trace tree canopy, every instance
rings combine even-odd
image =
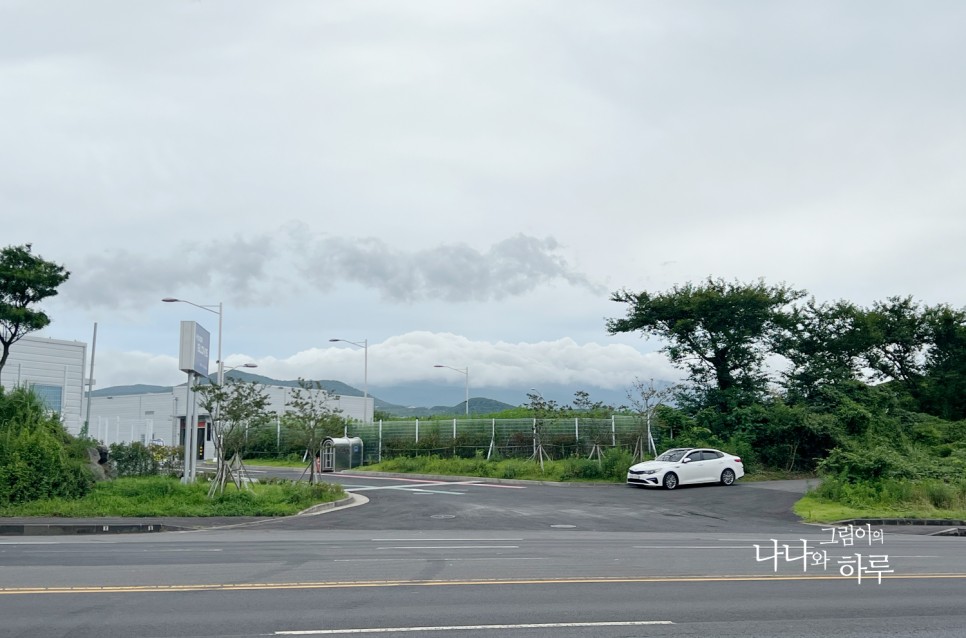
[[[688,283],[664,293],[618,291],[612,294],[611,300],[629,305],[626,317],[607,320],[606,326],[610,334],[638,331],[664,339],[666,343],[663,350],[674,364],[687,370],[691,381],[697,384],[714,386],[714,401],[723,408],[745,395],[754,395],[765,387],[765,376],[762,369],[764,357],[771,350],[774,340],[788,321],[786,309],[805,293],[784,285],[770,286],[761,281],[749,284],[709,278],[700,285]]]
[[[43,311],[31,307],[44,299],[56,295],[58,287],[71,275],[64,267],[32,254],[32,244],[9,246],[0,250],[0,347],[0,371],[5,366],[11,345],[27,334],[41,329],[50,324],[50,318]]]

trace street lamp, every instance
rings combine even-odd
[[[259,366],[256,364],[251,362],[247,362],[236,366],[232,366],[225,369],[225,373],[226,373],[239,368],[256,368]]]
[[[469,405],[468,382],[468,366],[463,369],[455,368],[450,366],[439,364],[435,364],[434,367],[437,368],[446,368],[460,373],[465,376],[465,413],[468,418],[469,415]]]
[[[364,403],[363,407],[364,411],[364,422],[368,424],[372,421],[369,416],[368,403],[367,358],[368,358],[367,353],[368,347],[366,338],[361,342],[356,342],[338,338],[330,338],[329,342],[344,342],[364,349]]]

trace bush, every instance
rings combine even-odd
[[[94,484],[93,472],[87,467],[87,458],[82,446],[67,432],[55,414],[46,409],[40,399],[29,389],[19,388],[6,394],[0,387],[0,505],[38,500],[55,497],[78,498],[88,493]]]
[[[117,477],[153,476],[160,474],[161,464],[151,449],[139,442],[131,443],[117,443],[110,445],[110,459],[114,464]]]

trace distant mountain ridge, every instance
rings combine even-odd
[[[430,407],[407,406],[395,404],[382,400],[370,394],[373,399],[375,410],[385,412],[395,416],[423,416],[460,415],[466,412],[466,402],[462,401],[453,406],[438,405]],[[96,397],[109,396],[121,396],[171,392],[175,386],[165,386],[141,384],[114,386],[92,391],[90,395]],[[493,414],[516,406],[493,399],[472,396],[469,400],[469,414]],[[237,370],[226,373],[226,377],[244,381],[284,387],[299,387],[299,380],[281,380]],[[337,380],[318,380],[319,385],[333,395],[364,397],[364,391]]]

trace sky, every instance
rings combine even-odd
[[[899,294],[925,303],[966,307],[966,4],[957,1],[771,2],[556,0],[72,1],[0,0],[0,246],[32,243],[34,253],[64,266],[72,273],[57,295],[41,304],[53,323],[38,335],[90,343],[97,323],[95,386],[182,383],[177,359],[180,320],[198,321],[217,339],[219,303],[225,365],[258,364],[257,373],[280,379],[336,379],[371,391],[400,384],[445,384],[458,402],[466,385],[520,392],[560,385],[621,391],[638,379],[678,379],[656,342],[636,334],[607,335],[605,319],[623,316],[628,307],[608,300],[615,290],[659,292],[709,278],[791,285],[822,301],[847,300],[866,306]],[[161,302],[167,296],[214,308]]]

